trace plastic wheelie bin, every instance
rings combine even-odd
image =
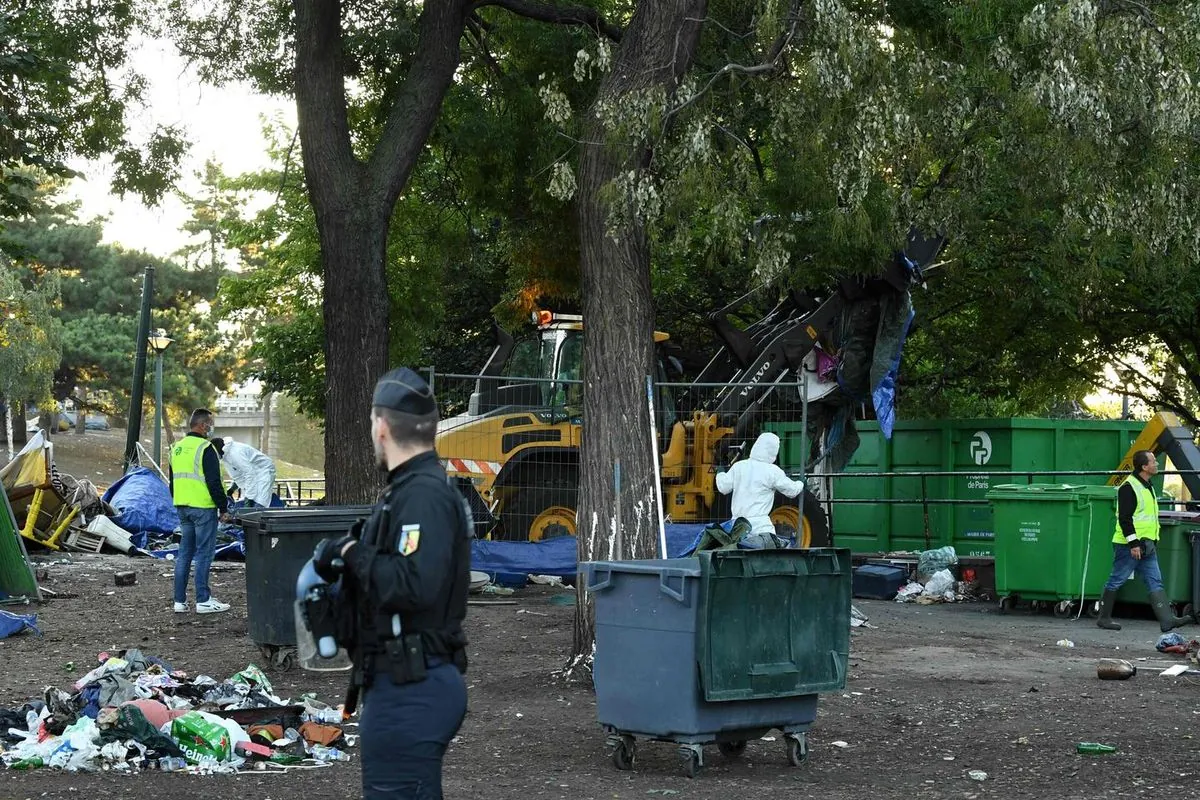
[[[844,689],[847,675],[850,624],[851,562],[849,549],[819,548],[806,550],[714,551],[686,559],[591,562],[580,565],[594,603],[596,644],[593,671],[599,722],[607,732],[615,764],[620,770],[634,767],[637,739],[677,743],[686,773],[693,778],[704,765],[704,745],[716,743],[723,754],[733,757],[770,729],[783,730],[789,760],[798,766],[807,756],[806,733],[816,716],[818,692]]]
[[[1193,571],[1192,535],[1200,525],[1200,513],[1161,512],[1160,517],[1160,537],[1156,552],[1163,581],[1163,588],[1177,615],[1187,616],[1195,606],[1193,602]],[[1117,601],[1145,605],[1149,603],[1148,590],[1144,582],[1135,578],[1125,582],[1117,594]]]
[[[315,546],[324,538],[344,534],[358,521],[369,515],[372,506],[332,506],[296,509],[242,511],[237,518],[245,533],[247,615],[249,636],[272,666],[286,670],[294,667],[296,642],[294,608],[297,578],[305,562],[311,558]]]
[[[1090,612],[1102,592],[1112,566],[1112,539],[1116,516],[1116,487],[1032,484],[998,486],[986,494],[994,510],[996,587],[1002,610],[1010,609],[1020,600],[1032,601],[1036,606],[1053,605],[1055,614],[1064,617],[1073,615],[1081,601]]]

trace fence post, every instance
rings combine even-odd
[[[807,438],[808,400],[807,383],[804,373],[805,368],[802,362],[800,369],[800,385],[802,396],[802,425],[800,441],[801,456],[800,467],[800,480],[805,483],[805,488],[800,491],[798,505],[798,522],[794,544],[798,548],[801,543],[805,520],[804,515],[805,497],[807,486],[806,474],[808,454]],[[832,545],[832,523],[830,519],[830,537]]]

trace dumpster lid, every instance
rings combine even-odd
[[[706,701],[752,700],[796,696],[843,689],[846,681],[849,647],[851,586],[851,554],[846,548],[814,548],[805,550],[711,551],[698,554],[701,584],[697,642],[697,657]]]

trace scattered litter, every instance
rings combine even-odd
[[[1156,649],[1161,652],[1183,655],[1200,651],[1200,642],[1194,639],[1189,641],[1179,634],[1174,632],[1161,635],[1156,643]]]
[[[1160,676],[1178,676],[1189,670],[1187,664],[1178,664],[1161,671]]]
[[[1097,677],[1103,680],[1124,680],[1137,675],[1137,668],[1133,664],[1126,660],[1105,658],[1099,661],[1097,667]]]
[[[1028,737],[1022,736],[1013,741],[1014,744],[1023,745],[1030,745],[1030,741]]]
[[[851,627],[866,627],[868,628],[875,627],[868,624],[868,617],[864,614],[856,607],[852,604],[851,609]]]
[[[1063,638],[1057,641],[1056,644],[1060,647],[1071,648],[1075,648],[1075,643],[1071,640]]]
[[[123,571],[121,572],[114,573],[114,582],[116,586],[122,587],[135,585],[137,581],[137,573],[134,571]]]
[[[980,770],[970,770],[967,774],[970,779],[976,781],[985,781],[989,777],[987,772]]]
[[[663,796],[679,794],[678,790],[670,789],[650,789],[645,793],[653,795],[665,795]]]
[[[242,770],[277,772],[322,767],[328,762],[350,760],[334,743],[352,747],[359,737],[345,737],[341,727],[330,722],[341,719],[341,711],[306,695],[301,706],[275,696],[267,676],[252,664],[221,683],[204,675],[193,677],[135,649],[98,654],[100,664],[72,685],[73,693],[47,686],[42,695],[17,709],[0,708],[0,717],[8,731],[8,749],[0,749],[0,762],[11,769],[24,770],[47,767],[69,771],[162,771],[189,774],[235,774]],[[321,742],[312,744],[294,729],[303,729]],[[75,662],[66,663],[66,671],[75,672]]]
[[[547,613],[543,612],[532,611],[527,609],[520,609],[515,613],[522,614],[527,614],[531,615],[544,617],[549,616]]]
[[[543,585],[561,587],[565,587],[561,576],[555,575],[530,574],[528,577],[529,582],[536,584]]]
[[[1077,753],[1081,754],[1090,755],[1110,754],[1117,752],[1117,747],[1110,745],[1091,742],[1081,742],[1077,744]]]
[[[479,592],[480,594],[500,596],[503,597],[511,596],[514,592],[513,588],[503,587],[493,583],[489,583],[481,588]]]
[[[911,602],[921,595],[924,590],[924,586],[920,583],[910,582],[900,589],[897,593],[896,598],[896,602],[900,603]]]
[[[933,574],[926,583],[923,594],[931,596],[940,596],[952,590],[955,584],[955,580],[951,572],[947,569],[943,569]]]
[[[840,748],[846,748],[850,746],[847,742],[839,740],[840,741],[835,741],[831,742],[832,746]]]
[[[764,736],[759,740],[768,742],[772,742],[776,741],[776,737],[774,736]]]
[[[945,755],[947,756],[943,756],[943,760],[946,761],[953,761],[955,760],[955,756],[951,755]]]

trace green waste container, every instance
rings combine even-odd
[[[1192,535],[1200,531],[1195,524],[1188,525],[1186,518],[1197,516],[1193,514],[1176,514],[1167,512],[1160,515],[1160,537],[1157,554],[1165,592],[1169,601],[1175,605],[1176,613],[1183,613],[1185,606],[1192,604]],[[1148,589],[1141,579],[1135,578],[1125,582],[1117,594],[1118,602],[1149,604]]]
[[[1115,521],[1116,487],[1036,484],[1026,486],[1009,484],[995,487],[986,494],[994,512],[996,586],[1002,608],[1010,608],[1020,599],[1055,603],[1055,612],[1062,616],[1073,615],[1077,602],[1099,599],[1112,567],[1112,538]]]

